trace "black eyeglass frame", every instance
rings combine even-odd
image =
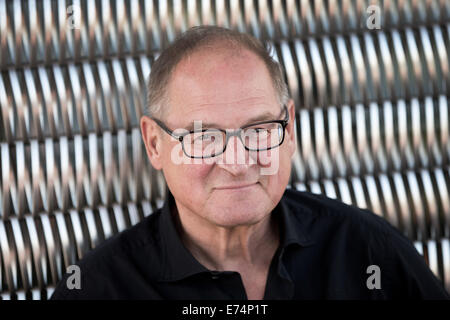
[[[162,121],[156,118],[152,118],[157,124],[160,127],[167,133],[171,136],[179,141],[182,145],[182,149],[185,155],[190,158],[199,159],[211,158],[219,155],[225,152],[230,137],[237,136],[247,151],[264,151],[273,149],[278,147],[284,142],[285,134],[285,130],[287,125],[289,121],[289,113],[286,105],[282,105],[286,114],[285,119],[279,120],[268,120],[252,123],[232,131],[228,131],[224,129],[214,128],[203,129],[199,131],[192,130],[187,132],[180,135],[173,134],[174,130],[169,129]],[[225,133],[226,138],[222,152],[205,157],[192,156],[187,153],[184,146],[183,140],[185,136],[191,134],[196,133],[200,133],[209,131],[210,130],[217,130]],[[278,123],[282,125],[283,131],[282,139],[278,145],[267,148],[261,149],[254,149],[248,148],[242,140],[242,131],[249,127],[262,124],[266,124],[269,123]]]

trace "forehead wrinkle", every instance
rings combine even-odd
[[[227,127],[223,126],[224,125],[220,123],[216,123],[213,121],[205,120],[205,117],[202,119],[195,118],[191,120],[188,120],[186,125],[182,126],[184,129],[191,130],[194,128],[194,122],[201,121],[202,128],[230,129],[242,127],[250,124],[262,121],[271,120],[279,120],[279,114],[273,112],[268,110],[261,110],[261,112],[251,114],[247,119],[231,127]]]
[[[257,95],[243,98],[239,99],[231,99],[227,101],[209,101],[216,97],[216,96],[212,94],[210,95],[203,95],[193,96],[193,100],[199,100],[199,103],[194,103],[186,104],[186,106],[192,106],[195,108],[191,111],[195,111],[198,109],[202,109],[203,107],[214,106],[226,105],[244,104],[248,103],[249,104],[269,104],[264,101],[267,101],[267,95]],[[257,89],[253,91],[259,91],[264,94],[266,91],[261,89]],[[263,102],[260,101],[263,100]]]
[[[254,112],[249,113],[246,117],[247,119],[251,119],[268,112],[272,113],[272,118],[262,119],[265,120],[276,120],[278,116],[278,102],[275,98],[269,100],[266,94],[238,99],[234,99],[224,102],[203,102],[186,104],[180,108],[176,108],[179,112],[172,113],[170,117],[183,128],[193,128],[193,121],[202,121],[202,126],[206,126],[206,123],[212,124],[216,121],[212,121],[211,115],[229,109],[234,105],[243,105],[247,111],[249,106],[257,106]],[[233,124],[239,124],[242,126],[257,121],[246,120],[239,123],[234,122]],[[222,128],[224,124],[216,123],[215,128]],[[205,99],[203,95],[199,95],[197,99],[204,101]],[[264,90],[259,90],[261,92],[267,92]],[[213,125],[208,125],[211,129]],[[270,100],[274,100],[271,103]]]
[[[260,57],[259,57],[254,53],[246,49],[236,51],[228,47],[218,48],[213,48],[207,51],[198,49],[190,53],[183,59],[179,62],[172,72],[172,76],[175,75],[179,76],[183,74],[189,79],[197,77],[201,75],[202,77],[206,74],[216,74],[218,70],[223,70],[223,72],[237,76],[245,76],[249,74],[243,73],[239,66],[243,64],[252,67],[253,71],[260,72],[262,71],[268,74],[270,79],[269,71]],[[238,70],[231,71],[236,68]]]

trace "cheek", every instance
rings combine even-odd
[[[266,181],[268,194],[272,197],[275,202],[278,202],[284,192],[287,185],[289,181],[291,169],[291,158],[289,154],[287,149],[278,149],[280,150],[275,156],[273,151],[270,157],[263,159],[269,163],[269,165],[260,168],[260,172],[266,172],[266,175],[261,174],[261,179]]]
[[[206,164],[187,163],[190,159],[184,163],[176,164],[170,158],[165,160],[166,161],[163,167],[164,174],[167,183],[171,191],[178,194],[183,193],[188,195],[194,197],[197,192],[199,194],[204,192],[208,185],[207,177],[213,166]]]
[[[186,181],[188,185],[192,185],[192,184],[204,186],[207,186],[207,180],[209,173],[212,169],[212,165],[204,164],[187,164],[189,165],[184,165],[180,166],[180,175],[186,177]]]
[[[269,176],[278,175],[280,168],[283,163],[283,156],[284,158],[283,152],[286,151],[279,148],[272,149],[258,152],[257,157],[257,161],[259,168],[259,172],[261,176]]]

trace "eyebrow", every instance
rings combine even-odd
[[[246,125],[258,122],[270,120],[278,120],[276,116],[269,112],[266,112],[256,116],[249,118],[246,123],[241,126],[242,127],[246,126]],[[205,129],[211,128],[211,129],[215,128],[219,128],[222,127],[218,124],[202,121],[202,128]],[[183,129],[190,131],[194,130],[194,124],[192,120],[192,123]],[[281,115],[284,111],[284,108],[281,112]]]

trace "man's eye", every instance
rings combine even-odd
[[[259,136],[264,135],[266,135],[270,133],[270,130],[268,128],[264,128],[260,127],[262,128],[252,128],[253,133],[259,135]]]
[[[212,141],[212,143],[215,139],[215,136],[210,134],[203,134],[199,136],[194,140],[203,141]]]

